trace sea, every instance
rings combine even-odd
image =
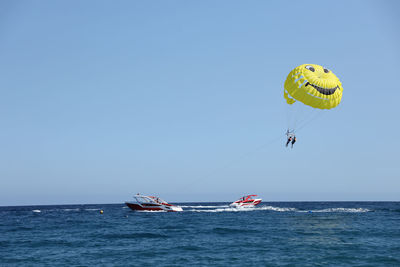
[[[134,212],[122,204],[103,204],[0,207],[0,266],[375,266],[400,266],[400,202],[263,202],[255,208],[245,209],[230,208],[228,203],[176,203],[182,206],[184,212]]]

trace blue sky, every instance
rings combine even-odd
[[[257,193],[266,201],[345,200],[400,200],[400,136],[398,100],[400,96],[399,72],[400,48],[399,18],[400,4],[395,1],[107,1],[0,1],[0,205],[56,204],[71,203],[122,203],[136,193],[155,194],[169,201],[232,201],[246,193]],[[319,64],[331,69],[340,79],[344,88],[342,103],[335,109],[324,113],[298,132],[298,141],[293,149],[284,148],[287,108],[283,96],[283,82],[292,68],[305,63]]]

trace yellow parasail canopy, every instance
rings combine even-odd
[[[335,108],[341,101],[343,88],[341,83],[334,73],[327,69],[319,65],[313,64],[303,64],[292,70],[287,77],[284,86],[284,96],[288,104],[292,104],[298,101],[314,108],[323,109],[328,109]]]

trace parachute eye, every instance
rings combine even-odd
[[[330,71],[329,69],[324,68],[324,72],[327,73],[331,72]]]
[[[315,68],[309,65],[308,65],[306,66],[305,67],[305,68],[313,72],[315,72]]]

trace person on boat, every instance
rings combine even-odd
[[[293,146],[296,141],[296,136],[294,136],[292,141],[291,144],[291,148],[293,148]]]
[[[286,145],[287,148],[288,146],[288,144],[292,141],[292,137],[290,136],[289,135]]]

